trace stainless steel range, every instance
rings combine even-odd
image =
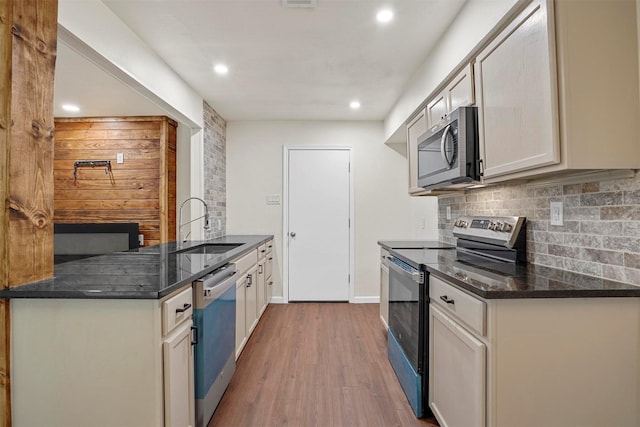
[[[453,235],[458,238],[456,243],[458,261],[465,262],[483,268],[505,274],[510,274],[515,268],[515,264],[522,264],[526,262],[526,218],[517,216],[487,217],[476,216],[472,217],[461,217],[454,222]]]
[[[428,371],[430,350],[428,341],[429,321],[429,265],[435,266],[444,262],[449,263],[464,275],[482,275],[489,278],[493,275],[508,275],[514,273],[517,264],[526,262],[525,217],[486,217],[459,217],[454,224],[454,234],[457,238],[456,251],[447,251],[454,246],[439,242],[424,242],[414,245],[408,245],[404,242],[388,242],[397,244],[390,250],[389,269],[389,314],[388,357],[411,406],[418,418],[432,414],[427,402],[429,381]]]

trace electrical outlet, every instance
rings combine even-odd
[[[550,202],[550,225],[563,226],[563,202]]]
[[[220,231],[222,230],[222,226],[221,219],[217,219],[217,230]]]
[[[446,206],[446,218],[447,220],[451,220],[451,206]]]

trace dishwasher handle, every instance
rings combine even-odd
[[[233,271],[228,274],[225,279],[220,282],[214,284],[210,282],[205,281],[203,284],[203,292],[205,300],[209,300],[217,298],[233,286],[235,285],[235,276],[237,275],[237,271]],[[209,284],[209,286],[206,285]]]

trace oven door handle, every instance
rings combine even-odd
[[[410,278],[413,281],[419,284],[424,284],[424,273],[418,270],[415,270],[410,272],[403,269],[393,262],[393,261],[389,262],[389,267],[398,273],[405,276]]]

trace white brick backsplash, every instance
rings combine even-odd
[[[457,216],[476,215],[522,215],[527,217],[529,229],[527,235],[528,253],[527,260],[536,264],[571,270],[593,276],[628,282],[640,285],[640,175],[632,178],[566,185],[556,185],[534,188],[518,184],[497,186],[470,190],[458,195],[448,195],[439,199],[439,236],[442,241],[456,243],[452,233],[453,222]],[[549,218],[549,201],[559,201],[564,203],[564,226],[551,226]],[[452,220],[446,221],[446,205],[455,213]]]

